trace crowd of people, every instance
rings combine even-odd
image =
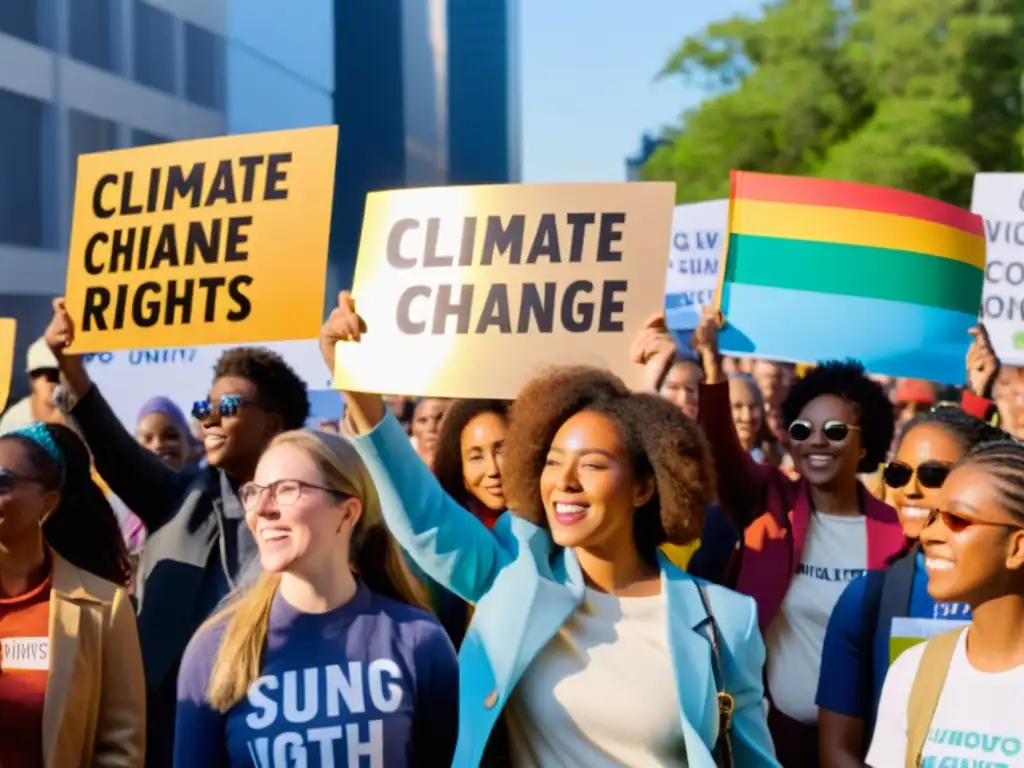
[[[0,759],[2,768],[401,766],[801,768],[1024,765],[1024,722],[1012,705],[1024,679],[1024,443],[1024,371],[1001,365],[981,327],[971,342],[963,391],[870,375],[857,361],[822,361],[806,366],[724,357],[716,341],[722,318],[710,309],[685,344],[654,315],[633,343],[631,364],[643,368],[642,392],[599,368],[556,366],[538,373],[513,400],[451,400],[344,391],[345,418],[319,430],[304,429],[310,408],[306,386],[281,357],[258,346],[227,350],[188,417],[163,395],[143,405],[133,434],[116,417],[79,356],[65,352],[76,332],[60,299],[44,337],[29,349],[30,396],[10,408],[0,423]],[[343,293],[321,332],[320,351],[332,371],[336,344],[373,344],[349,294]]]

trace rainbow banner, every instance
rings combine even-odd
[[[720,276],[719,302],[727,323],[718,340],[724,353],[797,362],[851,357],[859,360],[873,373],[920,378],[951,384],[963,383],[969,330],[977,321],[984,279],[985,245],[982,217],[951,205],[914,194],[865,184],[744,172],[732,172],[726,262]]]

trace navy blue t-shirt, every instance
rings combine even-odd
[[[301,765],[341,768],[399,768],[450,765],[457,737],[458,665],[452,644],[435,618],[428,613],[374,594],[361,584],[352,601],[326,614],[304,614],[277,595],[273,601],[261,675],[250,687],[246,697],[223,716],[205,701],[211,670],[223,633],[223,625],[207,629],[194,636],[185,653],[179,675],[174,765],[181,768],[290,768]]]
[[[831,615],[823,648],[822,661],[816,700],[818,707],[838,714],[868,720],[875,708],[889,664],[891,627],[877,627],[873,637],[869,637],[870,627],[864,625],[864,605],[868,578],[879,574],[866,574],[851,582],[843,592]],[[959,620],[970,620],[970,606],[958,603],[937,603],[927,592],[927,574],[922,553],[915,554],[915,571],[911,591],[910,618]],[[866,700],[865,678],[871,678],[874,701]]]

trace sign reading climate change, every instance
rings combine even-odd
[[[74,353],[127,349],[314,338],[321,324],[337,142],[337,126],[186,141],[79,157],[66,291],[67,305],[76,326]]]
[[[642,371],[630,362],[629,347],[645,318],[664,304],[666,245],[670,235],[674,190],[670,183],[475,186],[379,192],[368,196],[352,294],[369,330],[361,344],[338,344],[335,387],[348,390],[455,397],[513,398],[525,382],[545,365],[577,363],[606,367],[636,385]]]

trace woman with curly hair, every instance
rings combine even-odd
[[[502,479],[503,450],[508,426],[508,403],[501,400],[466,399],[453,401],[441,422],[433,468],[434,473],[445,492],[469,510],[489,528],[493,527],[506,505]]]
[[[491,531],[447,495],[411,449],[400,428],[375,394],[347,393],[354,440],[385,500],[384,515],[395,537],[427,573],[477,607],[460,654],[460,723],[454,766],[478,766],[504,715],[513,766],[559,766],[683,765],[712,768],[716,751],[732,745],[736,766],[776,766],[765,718],[762,681],[763,648],[752,602],[730,591],[700,584],[657,552],[663,541],[685,544],[698,536],[715,483],[707,445],[695,424],[659,395],[632,393],[613,375],[588,368],[557,369],[527,384],[514,404],[504,448],[503,487],[510,508]],[[365,327],[345,293],[321,332],[321,350],[330,365],[337,341],[358,341]]]
[[[706,380],[701,389],[699,420],[709,440],[717,471],[719,495],[723,508],[743,534],[724,580],[756,600],[767,649],[767,692],[772,704],[769,720],[782,765],[802,768],[817,765],[818,713],[815,698],[828,619],[846,584],[870,568],[880,568],[906,544],[896,511],[874,497],[859,484],[858,473],[877,467],[885,458],[893,433],[892,408],[882,388],[865,374],[863,367],[853,362],[829,362],[818,366],[792,385],[781,408],[799,478],[793,480],[774,467],[756,462],[739,442],[731,411],[728,382],[717,347],[718,312],[708,309],[694,335],[694,345],[704,364]],[[663,319],[658,319],[647,329],[665,339]],[[667,361],[654,358],[645,361],[651,366],[665,365]]]

